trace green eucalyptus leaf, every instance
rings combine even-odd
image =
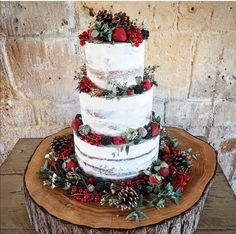
[[[126,153],[128,156],[130,146],[129,145],[128,143],[125,148]]]
[[[96,37],[99,36],[99,32],[97,30],[93,30],[91,34],[92,34],[92,37]]]

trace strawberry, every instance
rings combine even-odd
[[[73,119],[71,125],[72,129],[76,132],[81,124],[82,124],[81,120],[77,119]]]
[[[150,90],[152,86],[152,84],[150,80],[144,80],[139,84],[143,87],[144,87],[145,90]]]
[[[160,130],[160,126],[159,123],[153,122],[151,124],[151,131],[152,137],[159,135]]]
[[[162,169],[161,167],[159,171],[161,176],[165,177],[169,176],[169,172],[170,173],[168,168],[166,167],[162,167]]]
[[[127,41],[127,35],[125,31],[122,27],[118,27],[116,28],[115,28],[112,34],[112,37],[113,41],[118,42],[123,42]]]
[[[155,176],[151,175],[153,176],[149,176],[149,182],[156,184],[161,184],[162,183],[162,179],[161,178],[159,179],[155,178],[157,177]]]
[[[88,31],[88,40],[93,40],[94,39],[92,35],[92,31],[94,30],[90,29]]]

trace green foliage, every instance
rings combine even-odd
[[[114,28],[108,25],[107,23],[103,24],[100,22],[96,22],[96,23],[94,27],[94,31],[93,29],[92,34],[96,35],[95,37],[99,36],[100,37],[104,39],[106,41],[111,42],[112,40],[112,33],[114,29]]]

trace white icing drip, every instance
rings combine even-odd
[[[130,128],[136,129],[142,127],[150,122],[151,114],[152,110],[153,88],[152,89],[139,95],[127,96],[123,97],[120,99],[115,98],[111,100],[105,98],[99,97],[92,97],[85,93],[80,93],[80,100],[81,112],[84,124],[88,124],[91,128],[91,129],[97,133],[112,136],[121,136],[124,132]]]
[[[137,145],[131,145],[129,149],[128,155],[124,149],[121,153],[119,150],[121,146],[117,146],[113,145],[109,146],[97,146],[91,145],[81,140],[74,133],[75,146],[75,150],[78,160],[81,167],[85,172],[94,176],[99,177],[115,179],[123,179],[128,177],[132,177],[138,174],[142,170],[146,169],[152,162],[152,161],[158,157],[160,136],[144,141]]]
[[[108,89],[111,88],[111,81],[116,82],[123,84],[131,85],[136,84],[135,77],[138,76],[143,76],[144,68],[144,42],[137,47],[132,46],[130,43],[117,43],[113,44],[105,43],[99,44],[91,43],[87,43],[85,47],[86,63],[88,76],[95,84],[104,89]]]

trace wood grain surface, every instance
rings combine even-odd
[[[57,189],[53,190],[42,185],[42,181],[37,177],[36,173],[40,168],[44,161],[44,155],[49,151],[48,147],[53,138],[58,135],[62,135],[71,133],[71,129],[66,129],[48,137],[38,146],[29,163],[25,175],[25,186],[30,196],[38,206],[43,208],[50,214],[55,217],[73,224],[94,228],[130,229],[137,228],[137,224],[126,220],[127,212],[121,212],[115,208],[104,206],[100,206],[94,203],[88,204],[80,203],[64,195],[61,190]],[[158,210],[154,208],[143,207],[142,210],[149,218],[139,223],[138,227],[146,226],[159,223],[166,220],[180,215],[188,210],[199,201],[207,186],[214,176],[217,164],[216,159],[216,153],[213,148],[206,143],[194,137],[185,131],[177,128],[167,128],[170,135],[177,138],[182,149],[192,148],[193,152],[200,153],[199,159],[195,161],[194,160],[189,183],[183,195],[183,198],[178,206],[173,204],[163,209]]]
[[[35,149],[42,139],[32,138],[25,138],[19,140],[4,163],[3,164],[0,169],[0,179],[1,185],[0,196],[1,200],[0,211],[0,233],[15,233],[19,234],[24,233],[26,234],[35,233],[34,228],[30,223],[28,217],[24,202],[23,185],[23,181],[22,177],[27,163],[30,157],[33,153]],[[226,180],[220,167],[218,167],[214,181],[206,201],[203,212],[201,214],[200,220],[197,231],[194,233],[201,234],[208,234],[215,233],[213,234],[225,233],[227,234],[236,233],[236,199]]]

